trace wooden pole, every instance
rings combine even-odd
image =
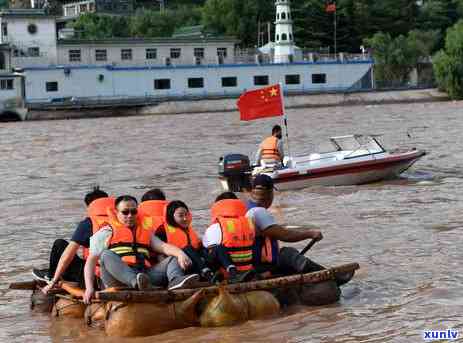
[[[240,293],[257,290],[267,290],[287,287],[304,284],[312,284],[333,279],[336,273],[352,272],[360,268],[357,263],[352,263],[316,272],[281,277],[263,280],[235,284],[231,284],[223,286],[229,293]],[[182,289],[173,291],[137,291],[133,290],[129,291],[119,291],[109,292],[101,291],[96,293],[96,298],[102,301],[112,301],[142,303],[168,303],[176,301],[182,301],[192,296],[198,289]],[[203,288],[205,296],[218,294],[219,286],[210,286]]]
[[[38,285],[36,280],[31,280],[33,281],[18,282],[10,283],[9,288],[9,289],[20,290],[34,290],[37,288],[37,284]]]

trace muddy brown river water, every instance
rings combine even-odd
[[[323,307],[293,307],[277,318],[247,322],[238,326],[218,329],[190,328],[173,331],[154,337],[131,339],[111,339],[111,342],[364,342],[424,342],[425,331],[455,329],[463,336],[463,279],[462,272],[463,186],[463,101],[399,105],[385,105],[288,110],[291,153],[326,150],[328,136],[356,133],[384,134],[381,138],[386,147],[415,147],[430,152],[401,179],[360,186],[319,188],[277,193],[273,211],[281,222],[294,225],[310,223],[320,226],[325,237],[306,254],[326,266],[358,261],[361,268],[350,283],[344,286],[340,303]],[[194,226],[202,233],[208,223],[208,207],[220,190],[216,175],[219,156],[230,151],[252,155],[260,140],[278,120],[274,118],[247,123],[239,122],[237,113],[210,113],[204,114],[30,122],[0,123],[0,244],[3,252],[0,258],[0,342],[102,342],[107,340],[100,330],[85,327],[82,321],[55,319],[29,311],[29,292],[7,290],[9,282],[29,280],[32,267],[46,266],[51,243],[57,238],[69,238],[76,225],[85,215],[83,196],[95,183],[114,195],[128,193],[139,197],[150,187],[162,187],[170,199],[183,199],[194,212]],[[302,249],[305,243],[295,244]]]

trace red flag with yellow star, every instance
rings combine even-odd
[[[274,85],[259,89],[245,92],[239,98],[237,103],[240,113],[240,120],[248,121],[263,118],[284,115],[280,85]]]

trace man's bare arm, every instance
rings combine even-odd
[[[274,224],[262,231],[262,235],[267,237],[285,242],[298,242],[303,240],[310,239],[321,240],[323,237],[320,231],[314,226],[310,226],[302,227],[299,229],[292,229],[276,224]]]

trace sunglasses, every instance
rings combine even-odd
[[[130,214],[135,215],[139,212],[138,211],[135,207],[134,209],[128,209],[120,211],[119,212],[124,215],[127,216]]]

